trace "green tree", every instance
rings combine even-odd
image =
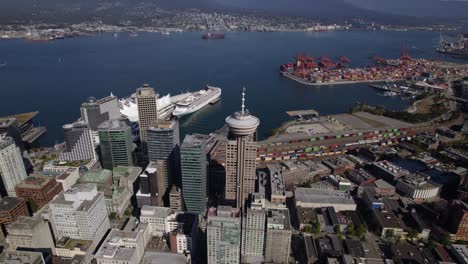
[[[132,212],[133,212],[133,208],[130,207],[126,209],[124,213],[125,216],[131,216]]]
[[[445,246],[447,247],[451,245],[452,241],[451,240],[450,234],[446,233],[448,234],[444,234],[441,239],[441,243]]]
[[[302,231],[306,233],[312,233],[312,227],[310,226],[305,226]]]
[[[387,229],[385,233],[385,237],[388,238],[393,238],[395,235],[395,231],[392,229]]]
[[[412,228],[408,233],[408,238],[412,240],[413,240],[418,237],[419,232],[416,229]]]
[[[27,201],[29,205],[31,210],[33,213],[37,212],[39,206],[38,205],[34,200],[30,199],[27,200]]]
[[[313,223],[312,228],[312,233],[317,234],[319,234],[321,231],[321,226],[320,222],[317,221]]]
[[[347,234],[353,236],[354,236],[356,232],[354,224],[350,224],[347,228]]]
[[[335,228],[335,233],[339,235],[341,234],[341,226],[339,225],[338,224]]]
[[[366,232],[366,228],[362,223],[358,228],[356,234],[356,235],[360,237],[365,236]]]
[[[436,244],[433,240],[429,240],[427,244],[427,247],[431,250],[433,250],[435,248]]]
[[[109,215],[109,219],[111,220],[115,220],[117,218],[117,214],[115,212],[111,212]]]

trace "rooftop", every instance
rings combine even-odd
[[[89,249],[93,242],[94,241],[88,240],[71,239],[67,237],[62,237],[57,243],[56,247],[65,249],[72,250],[76,248],[83,252],[85,252]]]
[[[16,119],[14,118],[0,118],[0,128],[5,127],[5,128],[10,126],[16,122]]]
[[[197,134],[193,135],[186,135],[181,146],[182,147],[189,148],[196,147],[202,145],[209,136],[208,136]]]
[[[379,161],[372,164],[375,164],[373,165],[383,170],[392,175],[401,176],[408,174],[409,174],[409,172],[398,166],[386,160],[381,160],[383,161]]]
[[[118,99],[117,98],[111,94],[110,96],[107,96],[103,98],[97,99],[93,96],[88,97],[86,101],[80,106],[84,107],[87,107],[93,105],[97,105],[101,104],[114,100]]]
[[[176,213],[176,211],[166,207],[160,207],[144,205],[141,209],[141,217],[150,217],[163,218],[174,213]]]
[[[290,220],[289,210],[285,209],[271,209],[267,211],[267,225],[269,229],[276,229],[289,230],[291,229]]]
[[[305,203],[314,203],[345,204],[355,204],[353,197],[348,193],[344,191],[332,190],[307,188],[297,187],[294,192],[296,202]]]
[[[105,183],[109,181],[111,181],[112,175],[112,171],[105,169],[101,169],[103,170],[96,170],[88,171],[78,179],[80,182],[91,183]]]
[[[125,231],[116,229],[112,229],[101,246],[96,254],[96,258],[111,258],[115,260],[125,260],[130,261],[137,252],[137,248],[133,247],[134,244],[138,243],[138,241],[144,239],[141,237],[144,230],[138,229],[131,231]]]
[[[452,244],[451,247],[452,252],[456,252],[465,262],[466,264],[468,261],[468,247],[467,245],[457,244]]]
[[[98,192],[96,184],[88,183],[84,184],[76,184],[70,189],[57,195],[50,203],[51,206],[56,205],[65,205],[72,206],[75,211],[86,211],[90,209],[90,208],[102,194]]]
[[[27,230],[33,230],[36,226],[44,221],[44,219],[40,216],[35,215],[37,216],[30,217],[26,216],[21,216],[14,222],[9,225],[7,229],[9,234],[15,233],[15,229],[21,232]]]
[[[177,125],[177,121],[169,120],[157,120],[152,123],[150,129],[155,130],[170,130],[174,129]]]
[[[24,264],[39,263],[43,263],[43,258],[41,253],[37,252],[21,251],[4,251],[0,256],[0,264]]]
[[[426,180],[426,178],[422,175],[416,173],[414,174],[410,174],[399,180],[405,183],[415,189],[420,190],[427,190],[432,189],[440,187]]]
[[[26,123],[33,119],[35,116],[39,114],[38,110],[33,112],[23,113],[9,116],[1,117],[0,118],[1,119],[15,118],[18,123],[18,126],[22,126]]]
[[[177,254],[158,252],[146,252],[143,257],[141,264],[157,264],[162,263],[181,264],[185,264],[189,263],[186,257],[182,256],[184,255]]]
[[[45,186],[50,182],[54,180],[54,178],[53,177],[39,176],[29,176],[21,182],[15,187],[19,188],[36,189],[41,189]]]
[[[110,120],[112,121],[106,120],[98,126],[98,130],[112,131],[113,130],[119,131],[126,128],[127,126],[124,121],[116,120]]]
[[[395,187],[389,183],[382,179],[378,179],[380,180],[376,180],[374,183],[377,188],[386,189],[394,189]]]
[[[71,174],[77,170],[77,168],[70,168],[68,169],[64,172],[60,174],[60,175],[55,178],[58,180],[64,180],[68,178]]]
[[[390,210],[382,209],[377,209],[375,208],[371,210],[373,210],[376,217],[378,221],[383,228],[397,228],[401,229],[403,228],[403,224],[401,222],[394,213]]]
[[[7,197],[0,198],[0,211],[8,211],[12,210],[22,203],[24,203],[24,200],[21,198],[11,197],[5,196]]]
[[[124,177],[129,179],[131,182],[135,181],[140,174],[141,174],[142,170],[140,167],[126,166],[118,166],[113,168],[113,176],[116,178]]]

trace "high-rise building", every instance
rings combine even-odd
[[[97,191],[97,184],[78,184],[66,192],[61,193],[57,196],[49,203],[52,223],[55,227],[58,237],[57,239],[64,237],[68,237],[74,239],[93,240],[97,245],[110,227],[106,205],[103,193]]]
[[[149,160],[152,161],[162,161],[163,169],[161,172],[166,176],[166,187],[173,185],[181,186],[181,182],[179,168],[180,152],[179,154],[180,141],[178,120],[167,121],[159,120],[152,123],[147,132],[147,141]]]
[[[67,124],[63,126],[64,132],[64,137],[66,148],[64,152],[62,152],[59,158],[62,161],[76,161],[85,160],[96,159],[96,154],[91,131],[88,127],[87,123],[83,121],[79,121],[72,124]]]
[[[0,134],[0,173],[1,179],[7,195],[12,197],[16,197],[15,186],[27,177],[27,175],[20,149],[15,143],[13,139],[5,134]]]
[[[157,162],[150,162],[144,171],[139,175],[140,183],[140,189],[136,195],[138,206],[140,208],[145,205],[150,206],[164,206],[163,197],[166,191],[165,176],[160,174],[162,165]]]
[[[243,216],[242,227],[242,238],[241,251],[242,263],[262,263],[264,260],[264,247],[265,239],[266,217],[266,212],[262,205],[262,201],[260,196],[257,200],[254,198],[251,204],[250,208],[247,208]]]
[[[148,158],[147,137],[147,133],[148,129],[157,118],[157,100],[159,96],[148,84],[144,84],[144,85],[136,90],[136,101],[137,105],[139,122],[140,134],[141,145],[142,147],[143,161],[147,162]]]
[[[173,185],[169,193],[169,207],[174,210],[182,211],[183,209],[183,202],[181,189]]]
[[[16,145],[20,148],[21,152],[25,150],[24,142],[23,142],[20,128],[16,118],[12,117],[7,117],[9,118],[0,118],[0,134],[6,133],[6,134],[14,140]]]
[[[256,156],[257,150],[255,142],[253,141],[255,132],[260,123],[259,119],[248,112],[245,108],[245,88],[242,94],[242,106],[241,110],[226,118],[226,122],[229,127],[229,141],[227,142],[226,157],[226,177],[225,200],[235,202],[237,208],[243,207],[245,202],[249,195],[255,191],[256,161]]]
[[[451,233],[455,234],[455,239],[461,241],[468,241],[468,205],[464,202],[460,200],[453,200],[449,208],[449,215],[447,223],[448,228],[451,232]]]
[[[7,229],[8,235],[6,241],[13,250],[19,247],[22,248],[54,248],[54,243],[52,234],[47,221],[42,218],[44,217],[38,215],[31,217],[21,216],[12,224],[8,225]]]
[[[218,206],[218,208],[210,208],[208,212],[207,227],[207,246],[208,264],[235,264],[240,263],[240,253],[241,231],[241,225],[240,210],[229,206]]]
[[[290,221],[289,211],[286,209],[269,209],[267,212],[267,224],[265,246],[265,263],[274,263],[285,264],[289,263],[290,248],[291,242],[292,231]]]
[[[112,169],[118,166],[133,166],[133,155],[134,147],[131,128],[125,124],[125,122],[117,120],[113,120],[111,121],[106,121],[99,126],[98,129],[100,145],[101,158],[102,166],[107,169]]]
[[[120,118],[120,111],[118,103],[117,97],[111,94],[110,96],[105,97],[101,99],[96,99],[95,97],[91,97],[87,98],[86,102],[82,103],[80,110],[81,112],[81,120],[88,124],[90,129],[94,131],[97,130],[98,126],[102,124],[103,122],[118,119]]]
[[[182,143],[180,152],[181,156],[181,164],[182,186],[184,204],[187,211],[199,214],[205,210],[207,189],[207,174],[206,137],[201,135],[187,135]]]

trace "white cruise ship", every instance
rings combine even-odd
[[[221,95],[221,88],[215,87],[207,86],[207,89],[203,90],[193,93],[189,96],[182,100],[176,103],[176,107],[172,114],[177,117],[179,117],[190,114],[197,111],[212,102],[216,102]]]

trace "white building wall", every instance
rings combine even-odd
[[[0,174],[6,190],[9,197],[16,197],[15,186],[27,177],[26,169],[25,168],[19,147],[15,145],[13,140],[9,137],[4,138],[0,138]]]

